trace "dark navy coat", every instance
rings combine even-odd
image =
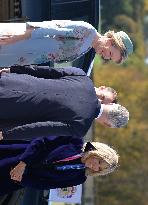
[[[94,86],[91,80],[81,69],[72,67],[55,69],[55,68],[32,66],[13,66],[11,69],[11,73],[2,73],[0,80],[0,127],[3,132],[4,139],[30,139],[37,137],[53,135],[58,136],[69,136],[80,137],[84,136],[90,127],[92,122],[98,115],[100,111],[100,104],[95,92]]]
[[[66,187],[83,183],[86,179],[85,170],[75,170],[57,171],[50,166],[56,161],[75,155],[81,153],[82,144],[82,140],[77,138],[72,138],[67,136],[63,136],[57,137],[51,136],[49,137],[45,137],[37,138],[31,142],[23,140],[6,140],[0,141],[0,195],[6,194],[15,190],[20,189],[24,187],[31,187],[37,189],[46,189],[62,187]],[[24,161],[27,165],[24,173],[22,181],[19,183],[14,182],[10,177],[10,173],[11,169],[15,167],[20,161]]]

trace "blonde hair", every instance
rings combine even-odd
[[[98,157],[98,159],[103,159],[108,165],[108,167],[106,169],[96,172],[88,168],[86,170],[86,175],[93,176],[97,176],[106,175],[114,171],[117,166],[118,162],[119,156],[115,150],[106,144],[97,142],[91,142],[91,143],[95,149],[85,152],[84,153],[83,157],[82,157],[84,162],[89,158],[92,156]],[[85,148],[86,144],[85,142],[83,150]]]
[[[114,31],[109,31],[105,33],[104,36],[105,36],[112,39],[114,45],[118,48],[119,48],[121,55],[122,58],[121,58],[119,62],[116,62],[120,64],[121,63],[127,58],[127,55],[126,48],[121,38],[119,36],[118,37]]]

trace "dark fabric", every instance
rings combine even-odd
[[[81,69],[72,67],[56,69],[54,68],[31,66],[14,66],[10,68],[12,73],[5,73],[1,75],[0,82],[0,105],[1,109],[0,114],[0,127],[3,132],[3,136],[7,139],[31,139],[35,137],[54,135],[60,135],[80,137],[84,136],[90,127],[93,120],[96,118],[100,111],[100,104],[97,98],[94,87],[92,82]]]
[[[19,140],[18,143],[14,140],[8,140],[0,141],[0,195],[2,195],[21,188],[24,187],[31,187],[37,189],[47,189],[60,187],[64,187],[81,184],[86,180],[85,170],[74,170],[58,171],[54,168],[54,164],[53,162],[81,153],[81,149],[83,143],[81,139],[77,139],[71,138],[67,136],[63,136],[57,137],[51,136],[49,137],[39,138],[34,140],[30,143],[29,141],[23,141]],[[21,183],[16,183],[10,179],[10,170],[18,164],[20,160],[24,161],[27,165]],[[80,159],[76,159],[72,162],[63,162],[58,164],[71,163],[81,163]]]

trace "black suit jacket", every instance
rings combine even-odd
[[[11,69],[11,73],[2,73],[0,81],[0,125],[4,138],[11,139],[17,139],[21,138],[30,139],[36,137],[54,135],[74,136],[79,137],[84,136],[90,127],[93,120],[96,118],[100,111],[100,104],[97,98],[93,84],[91,80],[81,69],[72,67],[55,69],[55,68],[32,66],[13,66]]]

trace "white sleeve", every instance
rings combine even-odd
[[[6,36],[9,37],[9,36],[20,35],[24,34],[26,30],[26,24],[24,23],[0,23],[0,37],[2,38]]]
[[[82,39],[91,36],[92,36],[93,39],[97,32],[95,28],[90,24],[86,22],[82,21],[58,20],[53,20],[53,21],[35,22],[28,22],[27,25],[35,27],[35,29],[32,34],[32,38],[40,38],[47,37],[49,38],[54,37],[71,38],[75,38]]]

